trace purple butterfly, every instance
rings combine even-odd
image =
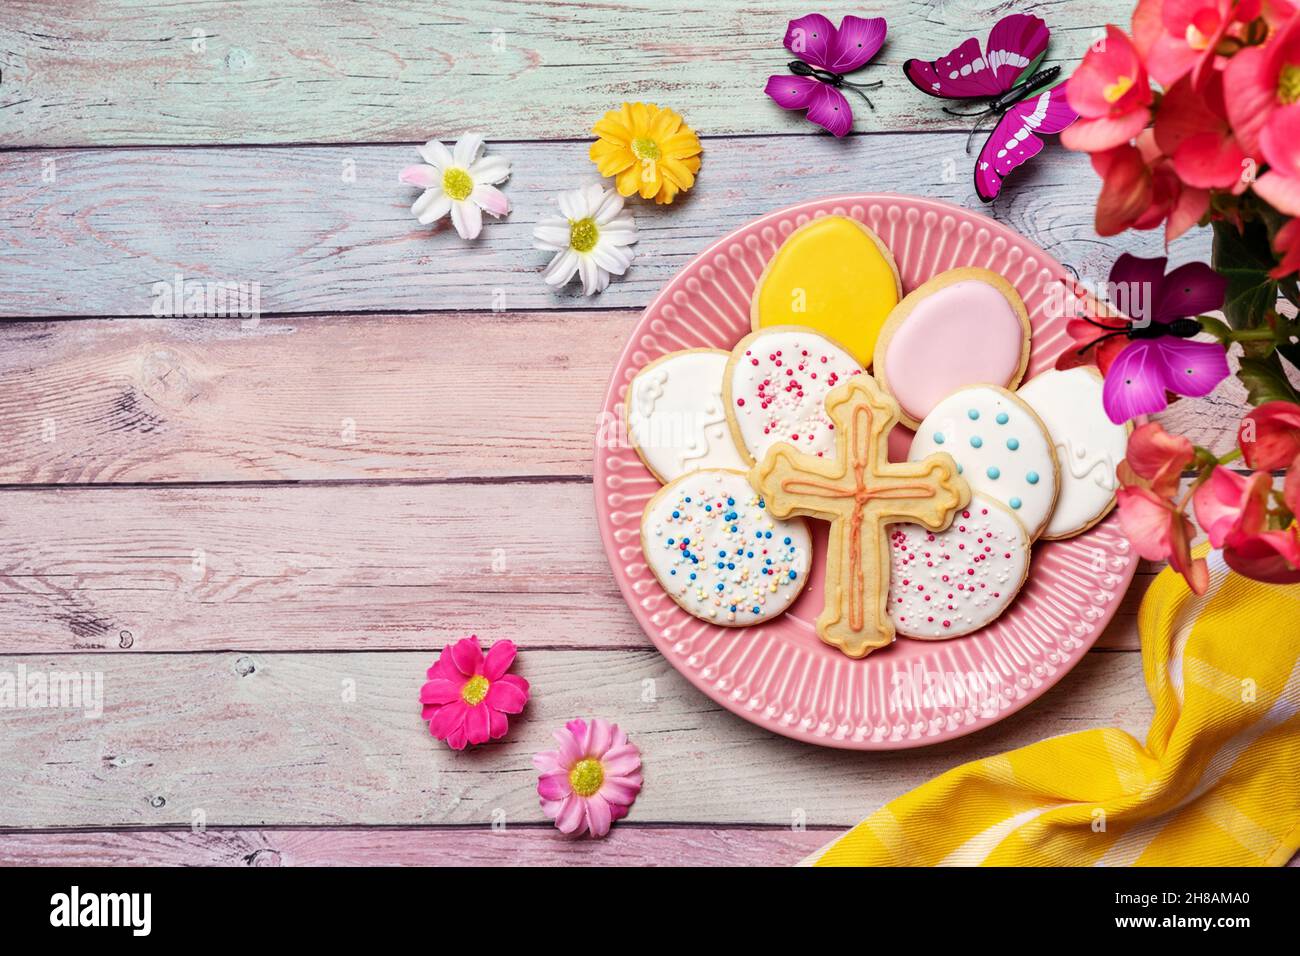
[[[866,19],[845,15],[838,29],[822,14],[810,14],[788,23],[784,46],[801,59],[788,63],[790,74],[770,76],[764,91],[782,108],[793,110],[807,110],[807,119],[841,138],[852,129],[852,108],[840,88],[853,89],[874,109],[863,90],[879,87],[883,83],[857,84],[845,80],[845,74],[861,69],[879,50],[885,39],[887,27],[884,17]]]
[[[905,76],[921,91],[938,98],[989,101],[984,109],[963,114],[944,107],[944,111],[956,116],[996,116],[999,120],[980,152],[975,168],[975,186],[981,201],[990,202],[999,194],[1004,179],[1015,169],[1039,153],[1044,145],[1038,134],[1059,133],[1079,117],[1066,101],[1064,82],[1047,89],[1060,73],[1060,66],[1038,71],[1049,41],[1049,32],[1043,20],[1031,15],[1015,14],[996,22],[982,52],[977,38],[969,38],[944,57],[931,63],[911,58],[904,65]],[[981,118],[971,132],[971,140],[983,122]]]
[[[1120,424],[1139,415],[1155,413],[1167,407],[1167,392],[1196,397],[1206,395],[1229,374],[1225,350],[1220,343],[1190,341],[1202,329],[1194,315],[1222,308],[1228,280],[1204,263],[1188,263],[1165,275],[1166,258],[1141,258],[1125,253],[1116,260],[1108,280],[1112,296],[1123,297],[1130,315],[1106,317],[1104,322],[1089,317],[1083,320],[1103,332],[1090,335],[1080,353],[1124,335],[1127,341],[1104,369],[1103,404],[1110,419]],[[1098,350],[1099,365],[1105,363],[1110,346]],[[1077,338],[1084,334],[1085,325],[1069,330]]]

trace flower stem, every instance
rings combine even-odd
[[[1226,334],[1229,340],[1235,342],[1260,341],[1273,341],[1276,337],[1275,329],[1266,327],[1261,328],[1243,329],[1232,329]]]

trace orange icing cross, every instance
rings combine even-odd
[[[886,524],[911,521],[937,532],[948,527],[955,513],[969,503],[971,489],[957,474],[955,461],[946,453],[934,454],[917,463],[890,463],[887,457],[887,436],[899,419],[899,408],[869,376],[857,376],[828,395],[824,406],[837,431],[835,459],[803,455],[786,444],[775,445],[749,473],[750,484],[764,497],[772,517],[806,516],[830,521],[824,607],[815,624],[820,637],[855,659],[892,642],[895,630],[887,612],[891,556]]]

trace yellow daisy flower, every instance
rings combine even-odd
[[[602,176],[615,177],[616,190],[624,197],[638,192],[642,198],[653,199],[660,204],[671,204],[679,193],[691,189],[701,164],[701,146],[698,136],[675,111],[644,103],[624,103],[620,110],[611,110],[592,128],[598,138],[588,152]]]

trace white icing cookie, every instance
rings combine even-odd
[[[722,380],[729,356],[729,352],[713,349],[693,349],[666,354],[640,370],[629,385],[626,400],[626,417],[630,442],[649,470],[662,482],[668,482],[693,471],[705,468],[745,469],[746,463],[735,445],[725,414],[722,396]]]
[[[744,626],[766,621],[784,612],[802,591],[811,562],[811,539],[803,519],[781,520],[772,518],[742,472],[703,469],[678,479],[663,487],[646,506],[641,523],[642,548],[649,567],[670,597],[687,612],[703,620],[725,626]]]
[[[1052,515],[1058,491],[1057,461],[1047,429],[1028,405],[1007,390],[987,384],[959,389],[940,402],[922,422],[909,450],[909,460],[916,461],[936,452],[947,452],[956,460],[959,472],[975,492],[982,493],[1010,508],[1027,528],[1032,541],[1041,535]]]
[[[1017,395],[1031,406],[1047,427],[1053,441],[1058,461],[1061,486],[1055,510],[1043,536],[1050,539],[1067,538],[1086,530],[1107,514],[1113,505],[1117,488],[1116,466],[1125,457],[1130,427],[1113,423],[1105,413],[1102,403],[1103,378],[1094,367],[1079,367],[1066,371],[1048,370],[1022,386]]]
[[[968,507],[958,512],[949,528],[937,533],[912,523],[889,525],[892,562],[888,610],[898,634],[928,640],[949,638],[972,633],[994,622],[1013,601],[1024,582],[1030,562],[1030,540],[1023,524],[1007,509],[985,495],[974,494]]]
[[[735,441],[752,463],[762,459],[770,447],[783,441],[802,453],[823,457],[834,450],[833,424],[824,409],[824,399],[831,389],[864,370],[840,344],[811,330],[796,326],[775,326],[743,337],[732,351],[724,378],[724,404]]]

